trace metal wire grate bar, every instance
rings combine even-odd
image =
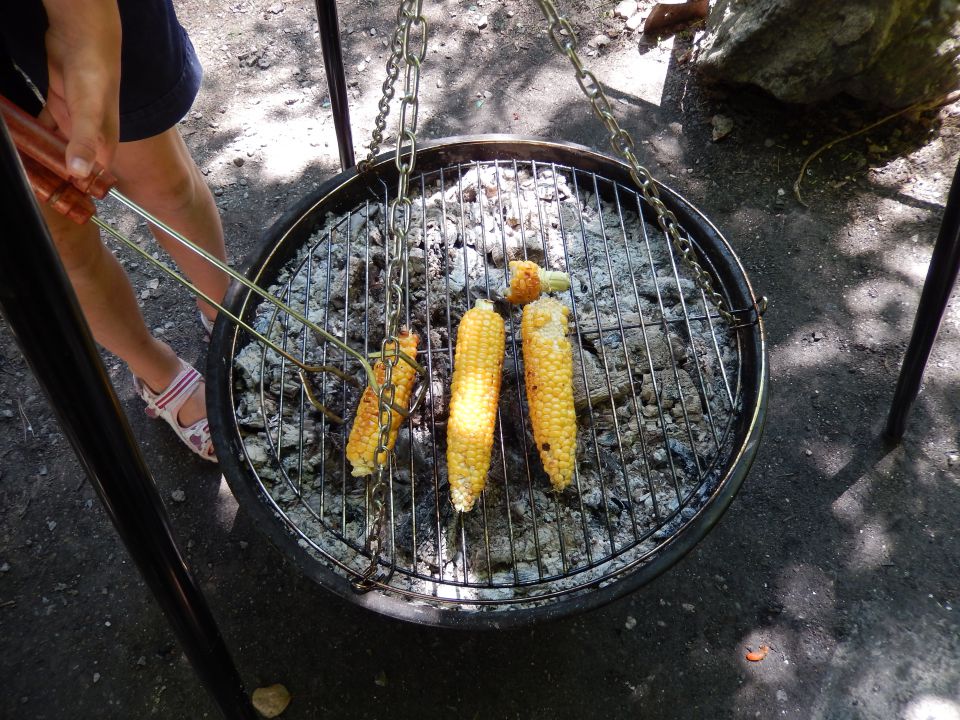
[[[741,342],[679,265],[663,232],[643,218],[650,212],[638,192],[599,174],[551,162],[506,160],[455,164],[424,172],[416,179],[410,243],[404,261],[409,284],[404,319],[422,338],[418,357],[428,369],[426,401],[402,426],[390,470],[388,535],[382,562],[393,570],[383,589],[409,598],[446,605],[524,606],[603,584],[647,561],[708,498],[729,458],[729,432],[741,408]],[[347,577],[359,576],[368,560],[362,555],[371,512],[364,478],[353,478],[343,452],[349,429],[314,411],[291,363],[264,345],[248,344],[237,355],[236,415],[249,465],[277,513],[302,546]],[[529,432],[517,310],[498,298],[509,259],[528,259],[570,274],[573,286],[560,299],[571,307],[579,454],[573,485],[560,495],[551,491]],[[276,277],[271,292],[346,343],[369,352],[382,340],[384,212],[390,198],[386,182],[378,195],[325,222]],[[479,296],[493,299],[506,320],[507,344],[504,376],[489,481],[481,500],[471,513],[455,515],[447,495],[445,452],[446,409],[458,320]],[[255,327],[305,362],[330,363],[328,347],[275,307],[259,307]],[[341,379],[322,377],[313,389],[322,402],[350,422],[360,394]],[[335,353],[348,369],[350,360],[343,351]]]

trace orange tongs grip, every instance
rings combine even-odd
[[[96,208],[89,196],[81,192],[68,181],[61,178],[29,156],[21,156],[31,186],[38,200],[78,224],[85,224],[96,212]]]
[[[84,179],[72,178],[65,165],[66,141],[62,136],[44,127],[32,116],[0,94],[0,112],[20,153],[32,187],[39,200],[78,223],[86,222],[95,212],[95,207],[87,194],[102,199],[116,182],[116,178],[99,164],[95,164],[93,172]]]

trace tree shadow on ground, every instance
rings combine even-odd
[[[214,470],[182,458],[175,441],[146,422],[128,390],[120,396],[151,457],[162,494],[186,485],[188,500],[169,509],[187,560],[210,599],[248,688],[283,681],[295,695],[286,717],[447,717],[705,717],[888,718],[905,711],[923,695],[955,698],[958,686],[956,592],[959,551],[954,530],[960,487],[937,453],[955,443],[960,384],[950,360],[958,351],[956,333],[942,335],[926,383],[902,447],[887,451],[879,438],[941,207],[934,201],[826,157],[814,170],[845,185],[827,190],[810,182],[807,210],[786,198],[804,156],[837,134],[795,111],[732,95],[723,101],[706,95],[673,52],[670,56],[660,106],[617,89],[609,93],[650,169],[696,203],[730,237],[756,287],[773,299],[766,320],[771,356],[771,392],[765,440],[746,484],[719,525],[680,564],[648,586],[602,609],[539,627],[486,633],[444,631],[392,621],[347,604],[305,578],[258,533]],[[4,676],[16,678],[1,707],[13,714],[21,696],[37,696],[42,677],[60,677],[43,710],[88,717],[103,711],[105,692],[73,658],[113,648],[98,659],[98,673],[125,688],[123,714],[189,717],[215,712],[174,643],[172,634],[121,551],[63,442],[52,442],[38,424],[37,435],[3,452],[5,528],[4,549],[43,567],[2,621],[7,628],[30,627],[30,642],[4,653]],[[235,258],[243,258],[283,210],[337,170],[316,47],[300,21],[272,57],[278,83],[254,98],[258,69],[208,73],[201,117],[187,119],[188,143],[207,158],[208,180],[217,189]],[[460,31],[453,21],[436,23],[436,37],[445,38],[440,89],[427,82],[421,123],[430,136],[515,129],[603,148],[605,139],[566,66],[547,44],[492,63],[473,36],[453,42]],[[150,321],[177,320],[168,334],[180,350],[199,352],[189,298],[177,290],[151,300]],[[354,71],[366,56],[349,42],[344,46],[356,93],[355,139],[371,124],[380,82]],[[22,398],[30,414],[42,404],[20,365],[5,353],[0,375],[6,396]],[[341,10],[353,25],[386,35],[390,22],[371,5]],[[61,504],[28,500],[39,464],[63,469],[45,480]],[[48,613],[33,600],[49,593],[54,574],[77,593]],[[710,118],[720,111],[734,114],[735,131],[722,142],[712,142]],[[67,543],[40,541],[52,512]],[[772,648],[764,662],[749,664],[744,651],[764,643]],[[251,34],[274,38],[276,21],[256,21]],[[270,153],[302,151],[279,171]],[[492,25],[509,21],[499,5],[490,15]],[[20,658],[41,673],[14,671]],[[113,366],[119,388],[126,373]]]

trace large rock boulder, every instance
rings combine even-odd
[[[707,80],[755,85],[788,103],[814,103],[841,93],[894,108],[937,97],[957,87],[960,74],[960,0],[718,0],[709,15],[707,34],[701,41],[696,65]]]

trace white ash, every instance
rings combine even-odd
[[[612,582],[677,531],[706,502],[728,459],[725,437],[734,416],[738,371],[736,341],[672,255],[663,235],[640,219],[636,194],[579,172],[488,163],[466,166],[458,177],[447,171],[425,177],[413,205],[408,252],[408,303],[402,321],[421,336],[419,360],[430,369],[426,399],[399,431],[391,488],[393,513],[385,543],[397,566],[389,585],[400,594],[419,593],[438,599],[495,601],[497,609],[535,604],[544,592]],[[235,357],[238,405],[235,411],[249,462],[307,551],[360,571],[370,562],[361,553],[368,531],[366,481],[352,477],[343,450],[361,390],[331,375],[312,376],[313,392],[348,424],[334,425],[309,404],[292,364],[257,342],[250,342]],[[558,296],[571,307],[578,430],[578,468],[574,484],[559,495],[550,490],[528,426],[519,331],[520,311],[498,298],[508,260],[525,258],[571,275],[571,291]],[[386,250],[385,209],[371,202],[346,216],[330,217],[277,276],[268,290],[364,354],[377,350],[382,339]],[[447,495],[445,426],[455,330],[463,313],[478,297],[493,297],[506,320],[508,338],[497,433],[487,488],[475,511],[457,518]],[[275,342],[310,363],[341,365],[363,382],[359,364],[265,302],[260,304],[253,325]],[[702,319],[710,310],[713,329]]]

